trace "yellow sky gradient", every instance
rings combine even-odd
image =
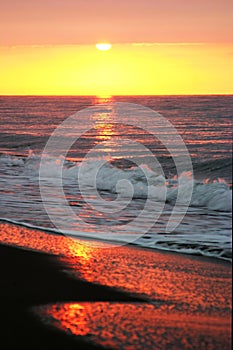
[[[233,69],[232,65],[233,49],[233,44],[228,44],[186,43],[174,44],[162,43],[158,44],[154,43],[116,44],[108,51],[98,51],[94,45],[20,46],[0,48],[0,65],[1,69],[0,90],[0,95],[128,95],[132,94],[139,95],[188,94],[233,94],[232,83]]]
[[[136,95],[189,94],[233,94],[232,84],[233,30],[233,22],[232,18],[233,4],[232,0],[197,0],[193,1],[181,0],[120,0],[116,1],[106,0],[39,0],[7,0],[0,3],[0,94],[5,95]],[[112,43],[112,50],[102,52],[96,49],[96,44],[104,41]]]

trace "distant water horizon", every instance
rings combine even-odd
[[[199,96],[233,96],[233,93],[213,93],[187,94],[183,93],[183,94],[135,94],[116,94],[118,95],[110,94],[90,94],[85,95],[81,94],[0,94],[0,97],[183,97],[190,96],[190,97],[194,96],[198,97]]]

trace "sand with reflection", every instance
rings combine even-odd
[[[90,342],[112,349],[140,350],[145,349],[209,349],[227,349],[227,343],[230,344],[229,320],[223,320],[212,317],[200,316],[193,316],[180,312],[174,312],[173,308],[169,305],[155,305],[135,303],[131,304],[125,303],[93,302],[91,303],[75,303],[59,304],[38,308],[36,310],[40,317],[59,329],[85,339]]]
[[[98,298],[85,298],[85,291],[80,294],[76,291],[72,296],[72,289],[69,293],[71,303],[67,302],[67,295],[62,303],[62,293],[59,294],[59,304],[51,295],[45,300],[55,300],[52,304],[36,307],[37,312],[41,315],[43,322],[50,323],[66,332],[100,346],[109,346],[115,349],[161,349],[165,348],[174,349],[228,349],[230,344],[231,324],[231,264],[210,259],[139,249],[127,246],[101,249],[94,248],[81,240],[73,240],[69,238],[2,222],[0,223],[1,243],[41,252],[52,254],[56,256],[63,273],[77,281],[81,280],[91,282],[90,286],[100,285],[109,287],[109,297],[104,298],[105,302],[101,302],[101,289],[98,293]],[[143,303],[127,301],[124,296],[124,303],[112,296],[116,290],[126,292],[128,296],[141,298]],[[82,303],[83,299],[88,302]]]

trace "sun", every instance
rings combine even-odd
[[[107,51],[111,49],[112,45],[109,43],[97,43],[96,46],[97,49],[101,51]]]

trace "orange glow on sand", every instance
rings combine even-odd
[[[218,348],[223,342],[230,343],[230,324],[229,320],[219,318],[185,314],[175,310],[169,305],[152,305],[144,303],[129,303],[93,302],[91,303],[82,303],[58,304],[42,307],[38,307],[34,309],[40,316],[44,320],[59,329],[85,339],[101,346],[113,349],[132,349],[139,350],[143,348],[147,349],[166,348],[167,342],[173,349],[196,349],[200,348],[200,344],[205,344],[205,348],[212,349]],[[176,327],[172,328],[175,323]]]
[[[98,344],[115,348],[134,349],[141,349],[143,344],[152,349],[155,344],[160,344],[163,349],[168,342],[175,344],[173,348],[194,349],[199,349],[202,342],[210,349],[221,348],[220,344],[229,344],[231,331],[230,327],[231,319],[231,266],[210,260],[140,249],[124,246],[112,249],[98,249],[90,247],[82,241],[14,225],[1,222],[1,243],[25,248],[58,255],[64,269],[75,277],[92,283],[119,289],[142,298],[143,303],[135,302],[127,303],[104,301],[106,302],[81,302],[55,304],[36,307],[34,310],[46,324],[50,324],[64,331]]]

